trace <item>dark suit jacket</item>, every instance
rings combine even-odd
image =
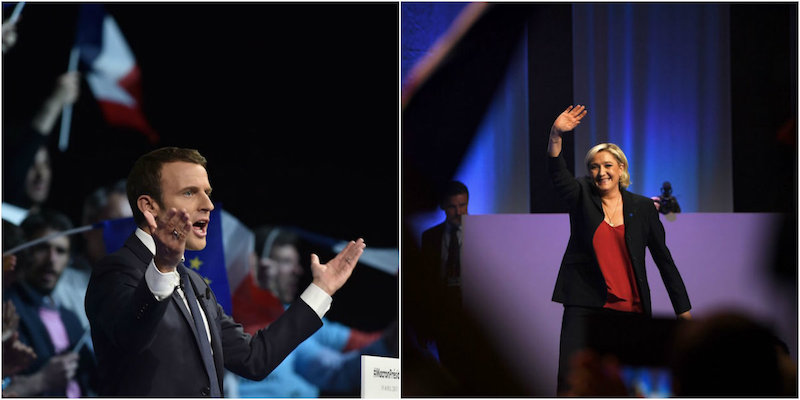
[[[421,238],[421,249],[427,268],[431,268],[433,273],[441,279],[442,248],[443,236],[445,231],[446,221],[439,224],[424,231]]]
[[[108,396],[198,397],[209,395],[209,382],[194,335],[193,322],[177,292],[159,303],[151,293],[144,278],[146,269],[154,256],[134,234],[129,237],[123,248],[100,261],[93,271],[86,295],[86,309],[92,332],[100,372],[99,395]],[[251,337],[225,313],[206,283],[198,274],[180,265],[179,273],[188,274],[194,287],[183,290],[194,290],[207,318],[211,334],[211,343],[220,389],[224,368],[251,380],[262,380],[298,345],[322,325],[320,318],[304,301],[298,300],[277,320],[267,329],[262,329]]]
[[[57,355],[48,331],[39,316],[39,308],[42,303],[43,296],[31,288],[17,282],[6,290],[4,298],[12,301],[20,318],[19,327],[19,335],[20,341],[30,346],[35,352],[37,356],[28,368],[20,374],[27,375],[38,372],[53,356]],[[92,375],[95,369],[94,360],[87,346],[83,346],[80,352],[79,367],[75,378],[81,387],[81,392],[83,396],[89,395],[92,390],[91,383]],[[70,345],[69,351],[75,346],[84,334],[84,330],[77,316],[72,311],[62,307],[58,307],[59,314],[66,330]],[[63,397],[67,395],[64,391],[40,394],[49,397]]]
[[[593,307],[603,307],[607,299],[606,283],[598,264],[593,246],[593,237],[599,225],[604,219],[601,200],[591,179],[587,177],[576,179],[569,173],[563,156],[548,159],[548,166],[552,181],[558,194],[569,206],[571,235],[560,268],[552,299],[563,304]],[[691,307],[684,284],[666,245],[664,229],[652,200],[621,189],[625,230],[625,239],[645,315],[651,315],[651,301],[645,266],[645,247],[649,248],[663,280],[676,314],[688,311]]]

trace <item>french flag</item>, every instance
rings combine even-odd
[[[109,125],[131,128],[143,133],[152,145],[159,141],[159,136],[147,122],[141,108],[141,73],[132,52],[113,17],[106,12],[102,4],[86,4],[81,6],[75,46],[79,53],[82,69],[89,85]]]

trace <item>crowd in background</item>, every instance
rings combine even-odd
[[[52,180],[51,152],[54,147],[54,130],[64,107],[75,103],[80,95],[80,73],[68,72],[59,76],[50,95],[45,99],[29,124],[14,132],[4,131],[5,153],[14,155],[3,160],[3,326],[3,393],[7,397],[90,397],[96,395],[95,366],[90,326],[84,308],[84,301],[93,266],[108,253],[101,228],[91,228],[99,222],[132,216],[124,178],[98,187],[84,198],[80,221],[71,221],[56,199],[49,199]],[[360,355],[397,356],[398,337],[396,322],[384,330],[365,332],[326,319],[323,328],[296,350],[262,382],[247,381],[226,371],[226,396],[231,397],[317,397],[321,395],[358,395],[360,388]],[[278,227],[261,227],[253,231],[230,214],[224,213],[223,220],[237,224],[236,228],[250,232],[248,245],[226,243],[226,262],[244,262],[247,267],[239,296],[251,296],[248,309],[234,309],[233,314],[251,334],[274,321],[297,296],[297,284],[311,271],[300,262],[309,258],[308,253],[319,250],[289,230]],[[2,24],[2,49],[4,54],[13,48],[17,38],[16,21]],[[39,239],[39,243],[17,250],[19,246]],[[88,227],[78,232],[60,235],[77,227]]]

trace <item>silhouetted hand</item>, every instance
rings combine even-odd
[[[9,338],[2,341],[2,376],[5,377],[14,375],[26,369],[36,357],[34,350],[29,346],[19,341],[19,335],[17,331],[14,331]]]
[[[3,289],[12,285],[15,280],[15,275],[14,273],[17,262],[17,258],[15,254],[11,254],[3,256],[2,261],[2,269]]]
[[[570,360],[571,369],[567,379],[570,386],[567,396],[588,397],[628,397],[628,392],[622,380],[619,363],[615,357],[609,356],[601,357],[593,351],[586,349],[575,353]]]

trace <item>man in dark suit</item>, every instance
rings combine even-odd
[[[289,352],[321,326],[321,318],[330,307],[331,297],[348,279],[365,246],[362,239],[351,243],[327,264],[321,264],[317,256],[312,254],[313,282],[277,321],[251,337],[223,311],[206,282],[182,263],[184,249],[198,250],[205,247],[210,212],[214,207],[210,199],[211,187],[207,175],[205,158],[194,149],[162,148],[142,156],[134,165],[127,181],[127,193],[138,229],[131,235],[122,249],[106,257],[94,268],[86,297],[86,307],[100,371],[99,394],[104,396],[221,397],[223,390],[222,383],[223,367],[248,379],[261,380],[279,364]]]
[[[461,228],[461,217],[468,214],[469,193],[467,187],[459,181],[451,181],[445,187],[440,198],[440,207],[445,213],[445,221],[423,232],[421,249],[429,268],[433,268],[441,281],[445,286],[453,288],[460,288],[460,251],[463,234]]]
[[[29,252],[19,267],[20,277],[4,294],[4,298],[11,300],[19,316],[19,338],[21,342],[30,346],[36,354],[36,358],[21,374],[14,376],[8,388],[3,392],[23,397],[38,396],[74,397],[91,395],[90,379],[94,368],[93,358],[85,345],[76,348],[85,332],[77,316],[71,311],[56,303],[51,295],[69,261],[71,244],[69,236],[59,236],[35,246]],[[21,226],[27,240],[33,240],[71,229],[72,225],[67,216],[51,210],[45,209],[29,216],[23,221]]]
[[[445,214],[445,221],[423,232],[421,243],[424,274],[428,293],[422,294],[427,297],[425,303],[435,308],[434,312],[436,322],[434,338],[441,362],[445,365],[452,364],[449,360],[457,353],[458,340],[462,338],[456,328],[462,322],[460,318],[462,305],[460,259],[463,234],[461,227],[461,217],[468,214],[469,193],[467,187],[460,181],[449,181],[440,193],[439,205]]]

